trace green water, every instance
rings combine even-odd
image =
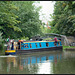
[[[55,52],[55,51],[52,52],[50,51],[46,52],[39,52],[31,54],[25,55],[10,56],[10,55],[8,56],[4,55],[6,56],[2,55],[0,57],[0,74],[75,74],[75,51],[63,51],[65,52],[61,51],[63,52],[59,51]]]

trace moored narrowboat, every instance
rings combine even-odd
[[[12,40],[11,42],[11,39],[9,43],[8,41],[7,50],[5,50],[5,54],[7,55],[12,54],[10,55],[15,54],[24,54],[28,53],[42,51],[40,52],[45,51],[58,51],[56,50],[62,51],[62,45],[60,40],[57,41],[57,43],[54,41],[30,41],[18,40],[16,41]]]

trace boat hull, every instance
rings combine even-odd
[[[37,52],[50,51],[62,51],[63,49],[63,47],[61,46],[57,47],[53,47],[45,48],[36,49],[24,50],[18,50],[17,49],[16,54],[24,54]]]
[[[5,53],[5,55],[12,55],[16,54],[16,50],[6,50]]]
[[[63,46],[58,46],[56,47],[43,48],[35,49],[21,50],[7,50],[5,51],[5,55],[9,55],[22,54],[27,54],[37,52],[50,51],[62,51],[63,50]]]
[[[9,53],[11,52],[7,53],[6,51],[5,55],[15,55],[17,53],[15,52]]]

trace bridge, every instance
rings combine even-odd
[[[61,39],[62,44],[68,46],[75,46],[75,40],[74,40],[75,38],[70,39],[74,41],[72,41],[71,42],[67,39],[69,38],[64,35],[53,33],[45,33],[44,36],[43,36],[38,35],[37,37],[37,35],[31,38],[34,40],[39,40],[40,41],[46,38],[54,38],[55,36],[59,39]],[[70,38],[71,38],[71,37],[70,36]]]

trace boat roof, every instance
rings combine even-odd
[[[27,41],[22,43],[29,43],[40,42],[56,42],[54,41]],[[59,39],[58,41],[60,41]]]

